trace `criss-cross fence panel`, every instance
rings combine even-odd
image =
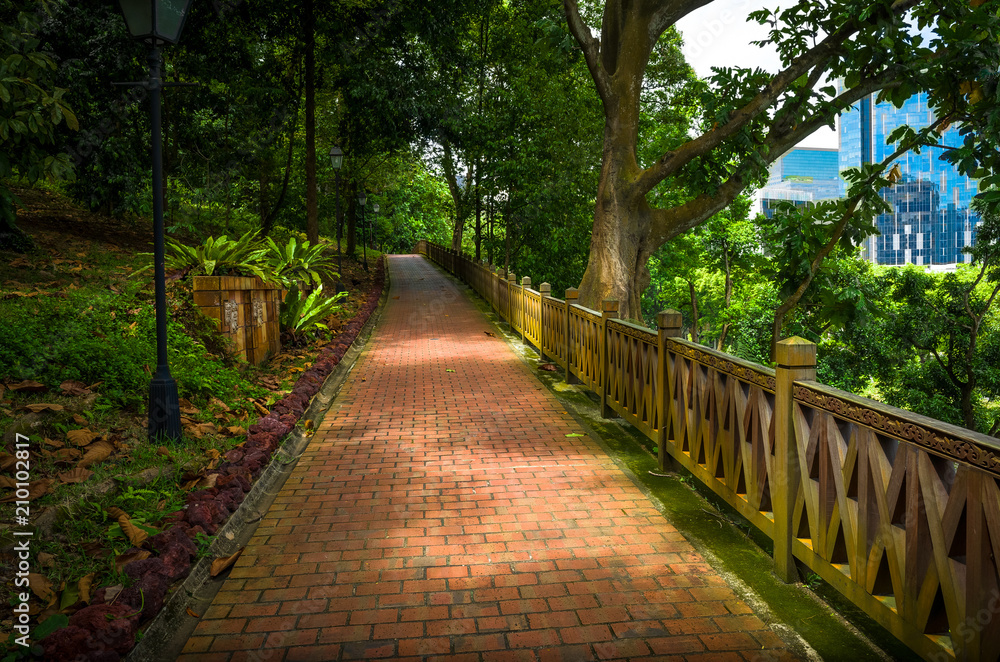
[[[527,288],[523,288],[523,331],[525,339],[529,342],[536,348],[541,348],[542,300],[541,294],[537,291]]]
[[[565,301],[536,293],[486,269],[468,271],[469,259],[423,241],[417,251],[466,278],[484,278],[480,287],[509,325],[601,397],[603,403],[662,445],[662,449],[773,540],[778,574],[794,576],[794,556],[927,660],[1000,660],[1000,441],[824,386],[801,375],[815,373],[815,347],[797,338],[778,344],[788,350],[777,371],[680,339],[680,314],[673,311],[658,319],[659,333],[614,318],[614,305],[605,307],[605,314],[574,304],[569,290]],[[812,346],[813,357],[803,361],[797,350]]]
[[[774,398],[775,380],[773,370],[679,339],[672,338],[667,341],[668,409],[667,452],[768,536],[774,535],[771,480],[774,455]]]
[[[543,310],[543,323],[541,331],[542,350],[546,356],[562,367],[567,368],[566,353],[566,305],[565,301],[551,297],[544,296],[541,303]]]
[[[658,338],[656,333],[645,328],[625,321],[609,320],[607,324],[607,364],[608,401],[611,407],[627,420],[651,438],[656,439],[658,430],[662,423],[662,401],[657,383],[658,349]]]
[[[598,392],[603,388],[603,377],[601,373],[600,349],[602,341],[602,314],[582,306],[572,305],[568,309],[569,315],[568,362],[570,371],[584,384]]]
[[[943,647],[962,660],[996,660],[1000,652],[1000,577],[997,561],[1000,557],[1000,445],[997,440],[812,382],[795,383],[794,429],[799,471],[793,516],[793,553],[812,570],[836,587],[924,657],[939,656]]]

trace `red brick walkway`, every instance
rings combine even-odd
[[[333,407],[184,650],[183,660],[342,660],[368,658],[465,661],[655,659],[767,660],[788,655],[777,638],[591,439],[565,435],[584,432],[502,340],[487,336],[488,322],[457,288],[418,255],[390,259],[392,287],[383,319]]]

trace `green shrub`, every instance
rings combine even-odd
[[[249,231],[237,239],[230,239],[225,235],[207,238],[203,243],[197,246],[187,246],[171,239],[166,241],[165,265],[168,270],[180,270],[201,275],[255,275],[266,281],[274,281],[274,275],[260,259],[262,254],[261,245],[256,239],[256,232]],[[141,273],[153,267],[148,265],[134,273]]]
[[[324,330],[328,328],[322,321],[331,314],[340,309],[339,301],[345,297],[348,293],[342,292],[328,298],[322,296],[323,289],[321,285],[306,297],[301,294],[297,286],[293,285],[282,303],[279,316],[279,322],[282,330],[290,333],[294,336],[302,333],[311,334],[316,328]]]
[[[6,376],[17,380],[34,379],[54,389],[64,380],[78,380],[89,384],[103,382],[97,390],[114,404],[138,410],[145,408],[150,376],[156,366],[155,311],[149,295],[132,283],[125,292],[68,291],[64,296],[45,296],[4,301],[5,324],[0,325],[0,377]],[[210,353],[203,339],[205,332],[189,322],[171,319],[168,323],[168,361],[182,397],[202,396],[245,391],[251,387],[241,380],[239,370],[229,362]]]
[[[284,245],[277,244],[271,238],[267,239],[267,248],[260,252],[258,259],[286,288],[298,283],[311,283],[321,287],[323,278],[333,278],[336,274],[336,264],[334,259],[324,254],[325,248],[322,244],[313,245],[307,240],[299,241],[292,235]]]

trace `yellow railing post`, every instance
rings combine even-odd
[[[580,380],[573,374],[571,366],[572,344],[571,329],[572,331],[571,312],[571,306],[576,303],[579,297],[579,292],[577,288],[567,288],[565,292],[566,323],[564,337],[564,354],[566,361],[566,373],[565,380],[567,384],[573,384],[580,383]]]
[[[520,322],[522,343],[525,343],[526,339],[526,333],[528,313],[526,290],[531,287],[531,278],[525,275],[521,280],[521,311]]]
[[[514,330],[514,324],[512,318],[512,311],[514,295],[514,286],[516,283],[516,274],[512,271],[507,271],[507,284],[508,294],[507,301],[506,320],[511,329]]]
[[[794,382],[800,380],[816,380],[816,345],[798,336],[779,341],[776,348],[775,399],[774,421],[775,441],[774,473],[771,483],[774,523],[774,555],[776,572],[783,581],[791,583],[799,580],[795,565],[792,546],[795,536],[792,523],[795,501],[798,491],[800,470],[794,427]]]
[[[673,394],[674,380],[668,369],[668,361],[667,338],[680,337],[682,333],[683,318],[681,313],[672,309],[667,309],[657,314],[658,347],[657,384],[657,392],[659,400],[660,418],[656,441],[658,449],[657,453],[660,470],[665,471],[668,457],[666,446],[669,441],[672,408],[674,399]]]
[[[539,336],[539,346],[538,348],[540,361],[541,360],[546,362],[547,358],[544,350],[546,334],[546,316],[545,312],[546,306],[545,299],[551,295],[551,285],[546,282],[540,283],[539,290],[541,299],[539,312],[540,314],[539,327],[540,331]]]
[[[617,414],[608,403],[608,392],[610,385],[610,356],[607,325],[608,320],[618,318],[619,301],[610,299],[602,300],[601,338],[599,344],[600,378],[599,382],[601,405],[601,417],[606,418],[615,418]]]

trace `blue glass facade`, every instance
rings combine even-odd
[[[976,182],[959,174],[942,156],[942,149],[922,148],[921,153],[909,152],[898,159],[902,180],[882,191],[882,195],[895,211],[878,216],[877,225],[881,234],[868,238],[864,247],[864,256],[875,264],[898,265],[910,263],[921,265],[943,265],[966,261],[970,258],[962,250],[973,243],[978,218],[969,208],[977,189]],[[927,106],[925,94],[921,93],[910,98],[900,109],[887,102],[877,103],[870,97],[864,99],[840,117],[839,170],[860,166],[864,162],[880,162],[891,154],[895,147],[884,142],[886,138],[898,125],[907,124],[916,129],[928,126],[934,121],[933,113]],[[941,145],[961,145],[958,129],[951,127],[941,138]]]
[[[815,148],[795,148],[778,158],[770,167],[767,185],[760,190],[761,210],[768,218],[772,217],[774,208],[778,201],[790,201],[798,205],[803,205],[820,200],[840,197],[842,193],[842,184],[839,174],[838,150]]]

